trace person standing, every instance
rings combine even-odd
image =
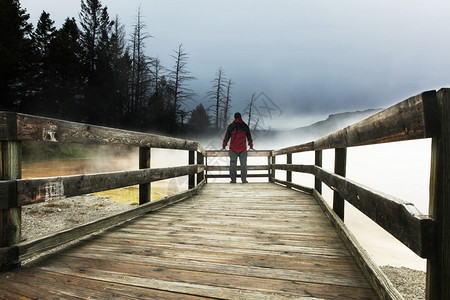
[[[231,180],[230,183],[236,183],[237,171],[237,159],[239,158],[241,169],[241,177],[242,183],[247,183],[246,176],[247,178],[247,147],[246,142],[248,141],[249,148],[253,150],[253,142],[249,127],[242,119],[241,113],[237,112],[234,115],[235,120],[229,125],[225,134],[222,145],[222,150],[225,150],[229,140],[231,139],[229,148],[230,164],[230,176]]]

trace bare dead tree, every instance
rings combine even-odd
[[[255,118],[254,117],[252,114],[253,110],[256,100],[256,93],[253,93],[248,103],[248,104],[245,109],[245,112],[248,116],[248,123],[247,123],[250,128],[251,121]]]
[[[213,110],[213,119],[215,130],[218,131],[221,124],[221,119],[220,115],[221,113],[221,109],[224,103],[225,99],[225,85],[224,72],[222,68],[218,68],[215,79],[211,81],[213,83],[212,90],[207,93],[209,101],[213,103],[211,106]]]
[[[231,104],[231,88],[233,84],[233,83],[230,78],[227,84],[225,102],[224,101],[223,118],[223,128],[225,128],[226,127],[228,123],[230,118]]]
[[[192,89],[188,88],[188,82],[197,78],[191,76],[187,68],[188,55],[182,47],[182,44],[180,44],[177,50],[174,51],[175,55],[171,55],[176,61],[172,71],[170,71],[170,75],[171,83],[173,87],[172,120],[171,130],[174,129],[177,122],[178,117],[182,117],[183,113],[181,106],[188,100],[192,100],[195,94]]]
[[[148,95],[148,91],[150,84],[150,79],[149,58],[144,54],[145,46],[145,40],[151,37],[146,31],[147,26],[143,21],[142,10],[140,5],[137,14],[135,18],[135,22],[131,39],[132,48],[131,59],[132,66],[131,67],[130,92],[130,99],[129,112],[137,113]]]

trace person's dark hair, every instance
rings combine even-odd
[[[234,115],[235,120],[236,119],[241,118],[241,114],[238,112],[237,111]]]

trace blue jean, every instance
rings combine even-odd
[[[247,172],[247,151],[239,152],[229,151],[230,161],[230,175],[231,181],[236,181],[237,173],[237,160],[239,156],[239,158],[241,169],[241,178],[242,182],[246,182]]]

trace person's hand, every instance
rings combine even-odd
[[[224,146],[221,150],[221,151],[225,151],[226,149]]]
[[[250,150],[256,151],[253,146],[249,148],[251,149]]]

